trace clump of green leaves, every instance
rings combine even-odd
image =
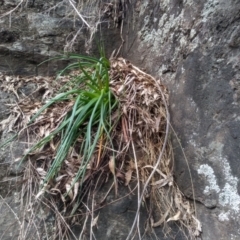
[[[103,140],[103,139],[111,145],[111,132],[112,126],[111,113],[118,107],[118,102],[112,93],[109,86],[109,73],[110,63],[103,55],[100,59],[73,54],[70,54],[66,59],[75,61],[69,65],[61,73],[61,74],[68,70],[79,70],[72,80],[71,89],[65,92],[60,93],[45,104],[30,121],[30,124],[34,122],[38,117],[42,113],[53,104],[64,101],[73,101],[74,103],[71,110],[66,115],[61,124],[46,137],[41,140],[28,151],[31,152],[44,146],[50,142],[54,138],[60,138],[53,162],[44,179],[44,184],[48,184],[50,180],[56,177],[64,161],[68,156],[70,149],[74,148],[78,149],[80,158],[80,166],[72,182],[72,186],[79,179],[83,180],[88,164],[96,151],[98,143]]]

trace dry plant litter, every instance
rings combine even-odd
[[[47,175],[51,169],[58,150],[61,145],[61,133],[59,132],[48,141],[40,145],[36,145],[43,139],[51,135],[62,123],[69,112],[73,111],[75,94],[72,99],[61,99],[45,108],[38,114],[44,103],[51,101],[60,92],[65,92],[77,87],[85,89],[84,82],[79,83],[76,79],[85,71],[89,74],[95,74],[91,68],[81,68],[72,72],[67,76],[61,76],[55,81],[51,78],[43,78],[37,77],[25,79],[17,77],[1,76],[1,88],[6,91],[13,92],[18,102],[9,106],[12,110],[9,118],[0,122],[2,130],[8,128],[8,132],[19,131],[18,135],[27,135],[31,151],[27,150],[24,162],[25,169],[23,178],[22,197],[25,201],[23,205],[25,217],[28,221],[28,225],[22,220],[21,239],[25,239],[32,230],[38,231],[33,220],[35,215],[39,215],[39,209],[45,208],[55,213],[55,224],[52,230],[56,239],[66,239],[73,235],[70,226],[80,221],[85,221],[80,239],[84,239],[84,227],[88,220],[87,216],[82,215],[84,207],[92,215],[91,224],[92,228],[97,224],[98,218],[94,213],[97,206],[85,204],[84,199],[89,199],[96,191],[98,182],[111,181],[110,175],[113,179],[113,184],[109,192],[114,188],[117,197],[119,184],[123,183],[127,186],[133,181],[137,181],[138,195],[138,209],[135,220],[127,239],[131,239],[134,233],[141,239],[139,227],[139,211],[142,204],[148,198],[150,202],[149,211],[149,226],[153,232],[155,227],[162,226],[167,234],[171,235],[167,222],[174,221],[179,224],[181,228],[189,230],[186,238],[195,239],[201,234],[201,225],[195,216],[194,208],[177,187],[173,178],[173,154],[169,134],[168,92],[165,86],[158,80],[147,74],[123,58],[111,58],[109,68],[109,84],[110,90],[116,100],[118,107],[111,108],[109,119],[111,124],[107,126],[108,130],[99,134],[95,146],[86,164],[82,165],[83,159],[81,148],[85,141],[81,134],[75,138],[64,158],[53,175]],[[34,82],[37,87],[35,92],[43,93],[41,99],[33,97],[34,93],[30,96],[19,96],[18,89],[27,82]],[[89,133],[91,138],[97,134],[97,129],[95,125]],[[84,165],[84,174],[76,177]],[[28,123],[34,114],[36,117],[35,122]],[[154,216],[153,209],[157,209],[158,214]],[[49,227],[45,226],[48,235]],[[95,235],[93,230],[91,236]]]

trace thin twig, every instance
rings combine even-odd
[[[89,29],[91,29],[91,27],[82,16],[74,5],[75,4],[71,1],[73,0],[68,0],[71,5],[74,9],[77,14],[84,23],[86,24]]]
[[[135,165],[136,169],[137,181],[138,185],[137,183],[138,187],[137,189],[138,195],[138,207],[140,210],[141,205],[140,207],[139,204],[141,204],[140,199],[141,196],[140,191],[140,178],[138,168],[136,153],[134,144],[132,140],[131,141],[132,147],[134,158]],[[137,230],[139,238],[140,239],[141,239],[141,235],[139,223],[140,217],[139,211],[137,214]]]
[[[19,2],[18,5],[16,7],[9,11],[1,15],[0,18],[2,18],[8,15],[12,15],[10,14],[15,11],[17,8],[18,10],[18,7],[22,4],[24,0],[21,0],[20,4]]]

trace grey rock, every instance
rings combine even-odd
[[[19,38],[19,34],[14,31],[2,29],[0,31],[0,44],[5,43],[9,43],[17,41],[15,40]]]
[[[231,47],[237,48],[240,47],[240,27],[236,27],[232,34],[231,35],[229,45]]]
[[[4,0],[3,3],[4,6],[9,7],[16,7],[20,2],[21,4],[21,0]]]
[[[172,5],[167,1],[156,2],[158,1],[140,3],[140,15],[136,17],[135,5],[131,6],[132,11],[129,15],[128,23],[133,23],[128,26],[128,35],[124,35],[126,40],[124,56],[140,66],[144,67],[153,75],[160,78],[168,87],[170,91],[170,108],[172,125],[177,135],[173,137],[175,156],[175,178],[180,188],[186,196],[199,202],[199,217],[203,225],[202,239],[227,239],[230,234],[233,239],[238,239],[239,233],[239,223],[240,203],[239,180],[240,173],[239,162],[240,150],[239,145],[240,113],[238,105],[239,99],[239,61],[240,57],[239,38],[239,22],[240,2],[233,0],[229,2],[212,0],[204,1],[189,1],[172,1]],[[192,191],[191,178],[194,186],[194,191]],[[223,228],[223,224],[229,226]],[[188,170],[189,164],[191,175]]]
[[[58,34],[57,31],[59,27],[58,25],[59,19],[50,17],[49,15],[38,13],[39,14],[33,13],[29,13],[31,14],[28,14],[29,30],[32,31],[36,31],[37,35],[40,37],[52,36],[56,36]]]
[[[16,96],[15,98],[14,94],[8,93],[4,91],[0,90],[0,121],[6,119],[9,115],[10,114],[9,109],[6,104],[14,103],[15,100],[16,102]]]
[[[48,62],[43,66],[37,67],[41,62],[57,55],[61,55],[67,42],[71,40],[76,33],[82,26],[82,22],[78,19],[63,17],[64,11],[69,11],[69,5],[64,4],[64,1],[48,1],[46,2],[34,0],[36,1],[26,1],[21,7],[21,11],[18,10],[11,15],[11,21],[9,24],[9,15],[0,19],[1,26],[0,31],[0,72],[4,73],[26,75],[33,75],[37,74],[46,75],[52,75],[60,68],[66,65],[66,63],[58,63]],[[82,31],[77,40],[73,45],[74,49],[79,52],[84,52],[85,43],[87,40],[87,32]],[[5,1],[3,10],[1,8],[1,13],[7,12],[15,6],[7,4],[13,1]],[[54,6],[57,4],[56,9]]]

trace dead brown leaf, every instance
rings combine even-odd
[[[132,177],[133,170],[131,169],[129,169],[125,174],[125,186],[129,185],[130,181],[131,181]]]

